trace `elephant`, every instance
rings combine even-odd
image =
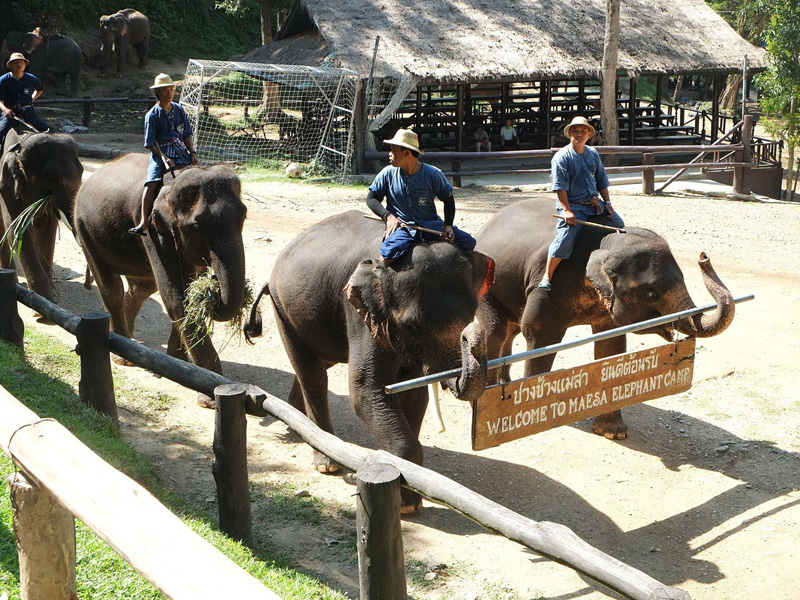
[[[40,78],[47,74],[53,74],[57,82],[57,94],[76,96],[79,90],[79,80],[83,57],[83,53],[75,41],[65,35],[45,36],[30,32],[26,33],[10,32],[4,42],[2,64],[5,65],[7,58],[6,53],[17,52],[23,52],[31,62],[25,70]],[[71,83],[67,87],[67,75]]]
[[[32,133],[22,134],[19,129],[9,131],[4,143],[2,166],[0,173],[0,195],[2,199],[2,219],[0,223],[0,238],[5,233],[12,221],[36,201],[52,196],[54,206],[59,212],[40,210],[23,237],[18,259],[26,276],[29,288],[52,302],[56,302],[56,296],[52,283],[52,267],[57,227],[60,212],[72,228],[73,205],[82,181],[83,167],[78,158],[77,144],[71,136],[64,134]],[[0,249],[0,264],[4,269],[11,264],[10,246],[7,242]]]
[[[131,337],[134,330],[134,321],[145,300],[157,289],[173,324],[167,347],[168,355],[184,359],[221,374],[220,360],[209,337],[193,343],[193,328],[189,327],[181,334],[179,323],[185,314],[184,299],[189,283],[210,267],[219,280],[221,297],[212,317],[218,321],[228,321],[240,311],[245,297],[245,262],[242,231],[247,211],[241,199],[241,182],[229,166],[188,167],[165,179],[152,211],[150,235],[144,238],[126,234],[139,220],[141,199],[149,155],[129,154],[98,169],[85,183],[76,198],[74,216],[76,238],[83,249],[106,310],[110,313],[111,329],[120,335]],[[204,406],[212,406],[212,400],[201,394],[197,401]],[[123,289],[121,276],[127,279],[128,291]]]
[[[510,354],[514,338],[521,332],[530,350],[561,342],[568,327],[589,323],[595,333],[696,307],[686,287],[682,273],[665,240],[652,231],[627,226],[622,234],[584,226],[571,257],[560,264],[556,270],[551,292],[537,287],[545,268],[548,248],[554,236],[552,200],[541,198],[517,202],[498,211],[477,234],[477,250],[491,254],[497,261],[496,283],[479,304],[477,318],[486,333],[489,360]],[[656,333],[672,342],[672,330],[695,337],[711,337],[724,331],[734,318],[735,306],[732,296],[717,276],[709,260],[702,254],[700,263],[705,285],[718,304],[716,312],[699,317],[685,318],[670,325],[646,330],[640,333]],[[628,434],[620,410],[598,416],[593,423],[593,431],[610,439],[624,439]],[[627,350],[625,335],[594,343],[596,359],[623,353]],[[525,377],[549,371],[556,356],[552,354],[526,361]],[[488,381],[508,383],[509,366],[489,372]],[[611,224],[600,217],[598,223]]]
[[[143,70],[147,68],[150,33],[150,25],[148,17],[134,9],[123,9],[112,15],[101,15],[99,24],[102,41],[101,49],[102,57],[99,68],[99,77],[105,77],[107,68],[110,62],[111,54],[116,48],[117,54],[117,77],[123,77],[125,72],[129,45],[136,48],[139,68]]]
[[[444,241],[414,246],[412,252],[387,266],[377,257],[384,230],[383,223],[365,220],[361,211],[352,211],[324,219],[298,236],[278,256],[269,281],[258,294],[245,327],[246,340],[261,335],[262,325],[258,305],[263,295],[271,295],[279,333],[296,374],[288,400],[325,431],[334,433],[328,406],[327,369],[336,363],[348,363],[351,406],[383,449],[420,465],[424,455],[418,437],[429,397],[424,387],[392,395],[385,393],[384,386],[416,376],[461,367],[461,375],[446,382],[456,397],[470,401],[479,397],[485,388],[486,366],[484,336],[473,321],[479,294],[490,285],[494,261],[480,253],[465,254],[453,245]],[[422,507],[420,495],[403,489],[403,513],[410,513]],[[339,466],[319,452],[314,453],[314,464],[320,473],[336,472]]]

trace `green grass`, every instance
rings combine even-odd
[[[219,532],[210,514],[203,507],[171,493],[156,477],[151,463],[126,444],[118,429],[106,418],[84,405],[75,391],[80,375],[79,358],[64,345],[28,329],[25,336],[25,358],[10,345],[0,342],[0,384],[41,417],[56,419],[105,460],[144,486],[191,528],[284,599],[340,600],[346,596],[322,585],[318,580],[293,568],[286,557],[257,540],[252,550],[229,539]],[[122,598],[139,599],[164,598],[157,590],[81,523],[76,523],[78,595],[82,600]],[[0,494],[0,594],[8,592],[9,600],[20,599],[18,561],[12,530],[12,518],[9,495],[5,480],[15,470],[9,458],[0,451],[0,474],[3,490]],[[157,412],[168,406],[172,399],[160,394],[154,394],[139,403],[146,411]],[[137,394],[135,387],[114,378],[119,401],[127,403],[124,393]],[[278,498],[274,502],[279,505],[289,500]],[[312,513],[319,509],[311,499]]]

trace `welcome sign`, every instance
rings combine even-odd
[[[481,397],[473,403],[472,445],[474,450],[482,450],[559,426],[607,413],[626,406],[685,391],[691,387],[695,352],[695,337],[650,349],[604,358],[580,367],[550,372],[487,388]]]

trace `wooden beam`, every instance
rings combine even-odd
[[[74,516],[82,521],[168,597],[178,600],[215,600],[232,597],[277,600],[277,595],[239,567],[184,524],[144,488],[106,463],[55,420],[42,420],[0,386],[0,447],[11,456],[32,484],[47,489]]]
[[[77,351],[81,360],[81,376],[79,384],[79,392],[81,399],[97,411],[109,417],[115,424],[119,423],[112,372],[109,345],[109,327],[110,315],[105,312],[90,312],[82,315],[78,326],[76,336],[78,343]]]
[[[456,138],[456,147],[459,152],[463,151],[464,133],[464,119],[465,115],[464,104],[464,84],[459,84],[456,89],[457,93],[456,120],[457,125]]]
[[[636,114],[637,100],[636,96],[637,92],[637,77],[629,77],[629,108],[628,117],[629,121],[628,130],[629,132],[628,137],[629,145],[633,146],[635,144],[636,128]]]
[[[1,339],[23,351],[24,324],[18,313],[18,306],[16,297],[17,281],[16,271],[13,269],[0,269],[0,339]],[[0,248],[0,252],[4,251]]]

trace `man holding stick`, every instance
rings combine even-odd
[[[145,115],[145,146],[151,153],[146,179],[142,196],[141,219],[137,226],[128,230],[131,235],[148,236],[149,221],[154,201],[162,185],[164,175],[176,168],[200,164],[193,145],[193,131],[183,107],[173,101],[175,93],[175,84],[168,74],[162,73],[156,76],[154,85],[150,86],[158,102]]]
[[[474,250],[477,241],[469,234],[453,226],[455,207],[453,188],[440,169],[419,161],[420,151],[417,134],[411,130],[399,129],[392,139],[384,141],[390,146],[390,164],[379,173],[369,188],[366,202],[370,209],[386,223],[386,230],[380,253],[383,261],[388,265],[411,250],[415,244],[441,239],[453,243],[468,253]],[[439,217],[434,202],[435,197],[444,203],[444,221]],[[419,229],[435,230],[439,234]],[[386,197],[386,207],[382,202]]]
[[[598,152],[586,143],[594,134],[594,129],[585,117],[574,118],[564,129],[564,134],[571,142],[556,153],[551,162],[553,190],[557,193],[558,202],[556,207],[559,218],[555,238],[549,248],[545,273],[538,287],[545,290],[552,290],[551,280],[558,264],[563,260],[570,257],[583,224],[578,222],[599,215],[606,217],[613,226],[620,229],[624,227],[624,221],[613,209],[609,196],[608,188],[610,184]]]
[[[24,71],[30,61],[21,53],[17,52],[11,54],[6,64],[10,72],[0,76],[0,148],[9,130],[13,128],[15,121],[22,120],[35,130],[41,132],[49,132],[49,125],[34,112],[33,103],[43,92],[41,81],[35,76]]]

